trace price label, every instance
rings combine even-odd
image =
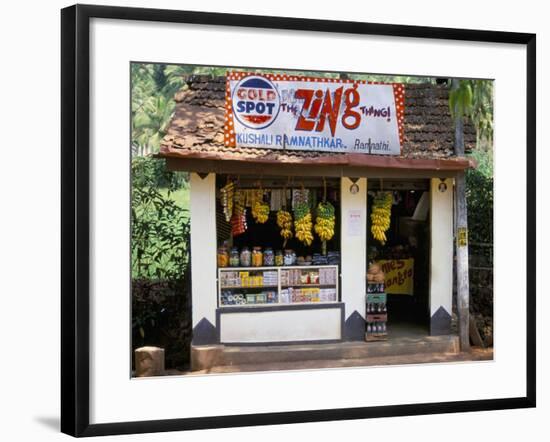
[[[457,243],[458,247],[466,247],[468,244],[468,229],[464,227],[459,227],[457,230]]]

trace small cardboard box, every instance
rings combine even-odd
[[[368,314],[366,318],[366,322],[368,323],[379,322],[387,322],[387,314]]]
[[[366,299],[367,297],[366,302],[369,303],[387,303],[387,297],[386,293],[368,293]]]

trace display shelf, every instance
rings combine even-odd
[[[233,267],[229,266],[223,267],[218,267],[218,271],[241,271],[264,270],[268,270],[305,269],[335,268],[338,268],[339,266],[335,264],[324,264],[320,265],[304,265],[300,266],[296,265],[270,266],[260,266],[256,267],[252,266],[248,267]]]
[[[298,287],[302,288],[307,287],[317,288],[322,287],[334,287],[338,284],[335,283],[333,284],[281,284],[281,288]]]
[[[271,284],[269,285],[264,285],[244,286],[222,286],[221,288],[222,290],[239,289],[252,289],[271,288],[278,288],[278,284]]]
[[[385,291],[385,282],[368,282],[366,298],[366,329],[365,338],[366,342],[387,340],[387,295]]]
[[[281,303],[276,304],[279,306],[292,306],[297,305],[295,306],[306,305],[330,305],[340,302],[338,301],[312,301],[308,302],[301,302]]]
[[[333,304],[339,302],[339,265],[306,265],[304,266],[276,266],[242,267],[218,267],[218,307],[228,308],[239,307],[270,307],[286,305],[306,305]],[[244,278],[263,278],[267,272],[270,284],[246,285],[235,284]],[[317,282],[313,283],[287,282],[290,277],[295,278],[299,277],[303,278],[305,274],[316,281],[320,279],[324,282]],[[275,301],[266,303],[247,302],[247,296],[252,299],[259,296],[262,301],[267,297],[271,297]],[[229,285],[224,285],[227,280],[231,281]],[[293,303],[292,299],[299,299]],[[256,293],[249,292],[254,289]],[[227,298],[231,299],[228,304]]]

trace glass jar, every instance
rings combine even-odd
[[[283,260],[284,260],[284,264],[285,266],[289,266],[293,265],[294,261],[294,257],[293,252],[291,249],[285,249]]]
[[[261,247],[257,246],[253,248],[252,255],[252,266],[255,267],[261,267],[263,262],[263,256],[262,252]]]
[[[237,247],[233,247],[231,250],[229,257],[229,265],[232,267],[238,267],[240,264],[240,258],[239,251]]]
[[[275,256],[273,250],[273,249],[268,247],[264,250],[263,257],[263,265],[266,266],[274,266],[275,264]]]
[[[240,265],[243,267],[250,267],[251,265],[251,253],[248,247],[243,247],[240,253]]]
[[[277,250],[277,251],[275,255],[275,265],[278,266],[283,266],[284,262],[284,258],[283,253],[281,250]]]
[[[218,267],[227,267],[229,262],[229,256],[228,254],[227,247],[225,246],[218,247],[217,258]]]

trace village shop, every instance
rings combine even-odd
[[[454,154],[454,125],[448,110],[448,87],[431,84],[368,84],[347,79],[308,78],[279,74],[251,74],[236,72],[223,77],[190,76],[187,88],[176,95],[176,111],[160,150],[170,170],[190,171],[191,265],[193,341],[192,363],[195,370],[217,364],[225,351],[236,346],[263,347],[275,345],[360,343],[365,348],[383,342],[386,347],[414,337],[418,343],[443,343],[438,350],[458,349],[458,337],[451,331],[454,245],[454,178],[472,165],[468,159]],[[475,143],[474,128],[467,123],[463,134],[467,150]]]

